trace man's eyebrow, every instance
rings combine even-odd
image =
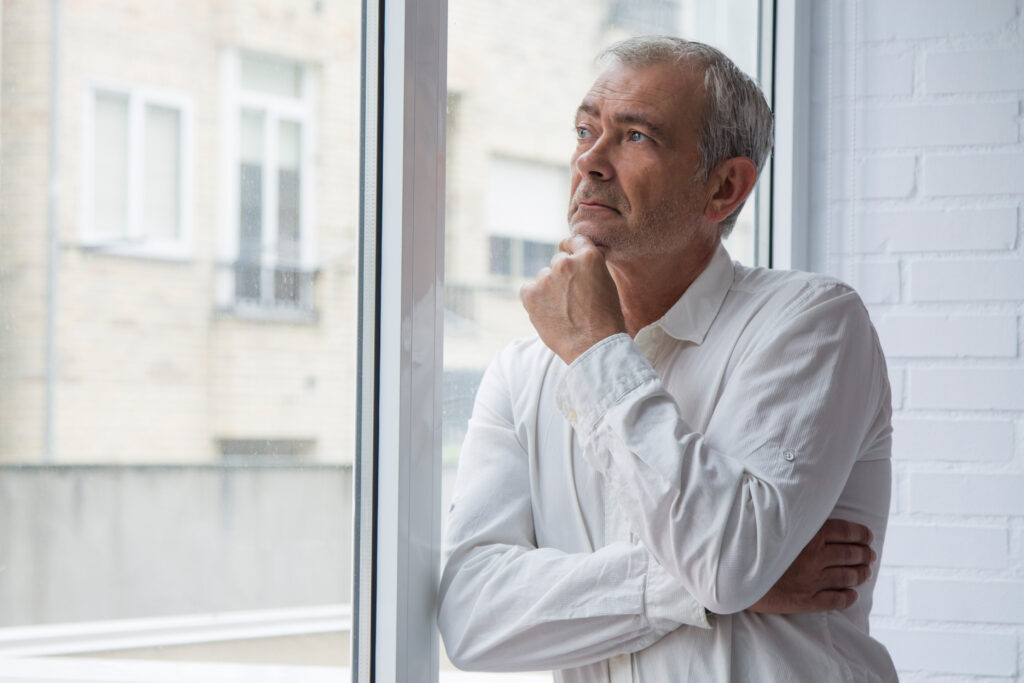
[[[597,108],[585,102],[577,108],[574,119],[574,122],[578,122],[581,115],[597,116],[599,112]]]
[[[613,121],[618,124],[633,125],[638,125],[644,128],[652,134],[655,138],[665,139],[666,135],[662,128],[648,117],[638,112],[623,111],[616,113],[613,117]],[[574,121],[578,122],[581,115],[598,116],[599,112],[598,108],[588,103],[583,103],[577,109]]]

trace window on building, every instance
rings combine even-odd
[[[298,63],[270,56],[243,53],[231,57],[237,67],[238,93],[231,117],[237,126],[237,204],[232,227],[234,252],[232,256],[233,287],[227,304],[238,311],[244,309],[313,312],[313,287],[316,271],[313,265],[308,209],[312,201],[311,167],[309,151],[312,122],[312,84],[307,69]]]
[[[81,241],[87,246],[143,255],[189,256],[189,205],[190,107],[188,99],[138,88],[97,87],[89,90],[85,115],[85,158],[83,166],[83,215]]]
[[[664,33],[666,28],[679,26],[679,0],[613,0],[609,3],[608,14],[608,24],[640,34],[657,34]]]
[[[495,153],[489,160],[485,191],[485,224],[489,239],[490,274],[518,279],[533,277],[538,270],[546,266],[557,249],[557,243],[567,235],[566,209],[569,186],[568,166],[536,160],[518,158]]]
[[[502,276],[511,276],[517,278],[532,278],[540,269],[549,265],[552,256],[558,248],[557,242],[551,241],[538,241],[491,235],[490,240],[490,266],[492,274]]]

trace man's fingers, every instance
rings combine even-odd
[[[829,567],[822,572],[821,585],[824,590],[838,590],[852,588],[863,584],[870,578],[871,572],[869,567],[865,565],[857,566]]]
[[[557,251],[552,257],[550,261],[550,268],[553,270],[557,268],[559,263],[567,260],[570,256],[569,252],[563,251]]]
[[[870,529],[863,525],[839,519],[831,519],[826,521],[821,530],[825,541],[829,543],[855,543],[869,545],[873,542],[873,535]]]
[[[811,611],[818,611],[841,610],[849,607],[856,602],[858,596],[855,590],[849,589],[841,590],[826,590],[820,591],[813,596],[811,600]]]
[[[838,566],[869,565],[876,559],[876,553],[868,546],[848,543],[825,543],[822,552],[823,566],[828,567]]]

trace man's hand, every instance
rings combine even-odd
[[[577,235],[561,241],[558,252],[553,256],[550,267],[539,271],[536,283],[524,285],[520,294],[531,321],[544,343],[568,365],[599,340],[626,330],[617,290],[600,251],[588,238]]]
[[[871,575],[870,564],[875,561],[876,555],[870,547],[873,538],[869,529],[862,525],[841,520],[828,520],[769,592],[748,609],[755,612],[774,614],[787,614],[846,609],[857,600],[857,593],[852,588],[864,583]]]

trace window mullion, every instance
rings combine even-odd
[[[372,635],[363,629],[365,601],[358,606],[358,681],[437,681],[439,656],[436,623],[436,596],[440,559],[440,517],[444,171],[447,6],[445,0],[395,0],[376,6],[387,38],[378,54],[383,66],[379,110],[366,126],[380,125],[376,160],[379,166],[379,214],[364,213],[364,241],[368,226],[379,224],[378,354],[374,464],[376,468]],[[364,182],[378,172],[369,156],[374,148],[365,147]],[[372,636],[372,674],[366,665],[363,642]],[[360,435],[362,469],[368,466],[367,434]],[[375,86],[370,56],[363,77],[367,88]],[[367,335],[363,335],[363,381],[367,367]],[[360,553],[365,553],[365,525],[360,524]],[[363,492],[357,495],[364,516],[368,503]],[[364,133],[364,146],[376,141]],[[364,563],[359,581],[367,581]],[[366,92],[364,106],[375,96]],[[363,325],[367,322],[364,294]],[[363,114],[375,113],[366,105]]]
[[[772,206],[771,263],[772,267],[804,269],[808,266],[809,147],[811,20],[811,0],[774,0],[774,50],[771,103],[775,119],[775,139],[771,170],[771,200]]]

